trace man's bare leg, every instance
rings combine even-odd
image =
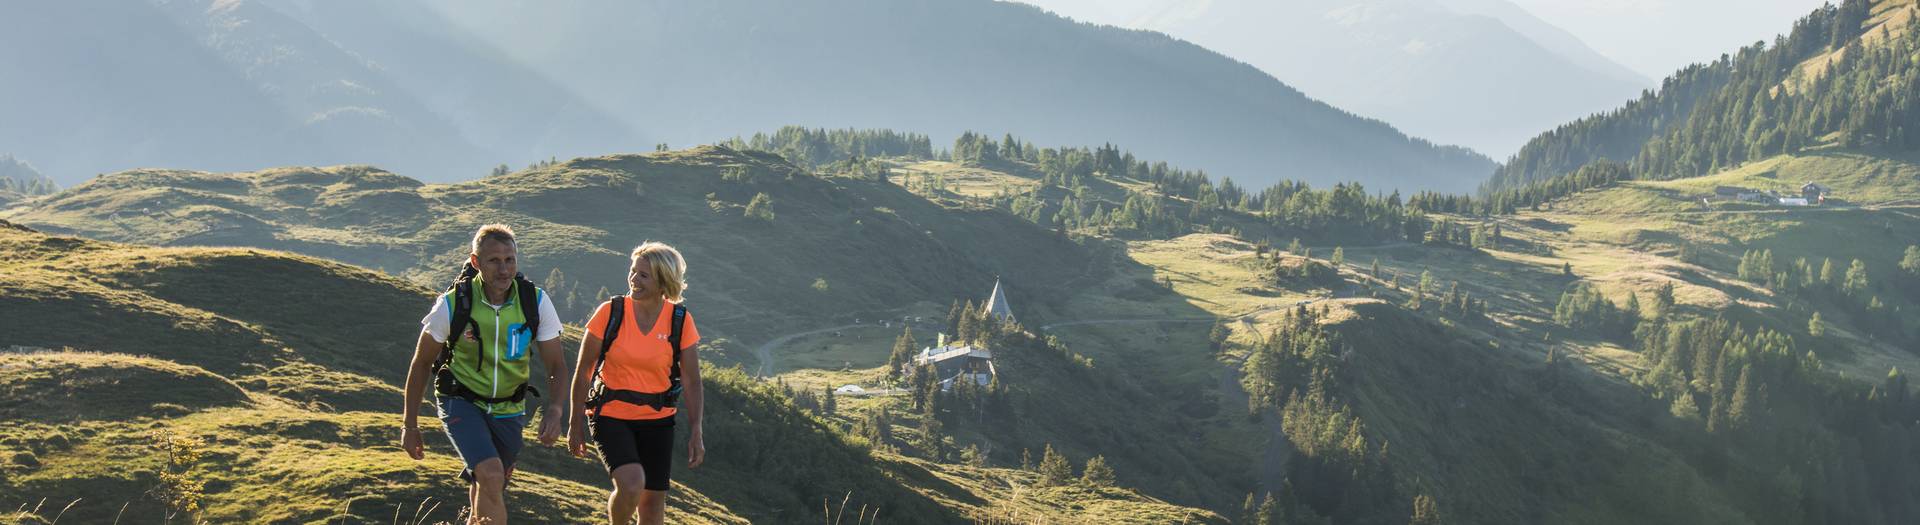
[[[473,514],[469,524],[505,525],[507,521],[504,499],[504,490],[506,473],[499,458],[490,458],[476,465],[473,472],[475,480],[473,484]]]

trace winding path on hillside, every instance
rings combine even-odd
[[[1211,322],[1228,319],[1249,321],[1265,314],[1305,305],[1310,305],[1317,302],[1338,298],[1338,295],[1316,297],[1288,303],[1263,306],[1240,315],[1230,316],[1185,317],[1114,319],[1078,320],[1047,324],[1038,328],[1042,331],[1048,331],[1057,327],[1096,324],[1120,324],[1174,322]]]
[[[883,326],[878,324],[851,324],[834,327],[817,329],[784,335],[776,338],[755,348],[754,353],[760,364],[756,372],[757,376],[766,377],[775,369],[774,364],[773,350],[801,337],[865,327],[870,328]]]
[[[1187,317],[1185,318],[1155,318],[1133,319],[1113,319],[1081,320],[1056,323],[1040,326],[1040,330],[1047,331],[1057,327],[1096,324],[1120,324],[1143,323],[1176,322],[1212,322],[1218,318],[1212,317]]]
[[[1210,322],[1227,319],[1249,321],[1265,314],[1305,305],[1310,305],[1321,301],[1340,298],[1336,295],[1316,297],[1288,303],[1263,306],[1243,314],[1232,316],[1187,317],[1078,320],[1048,324],[1038,328],[1042,331],[1048,331],[1057,327],[1096,324],[1120,324],[1174,322]]]
[[[1548,210],[1543,213],[1569,213],[1605,217],[1611,216],[1620,217],[1695,215],[1729,214],[1748,215],[1762,215],[1808,213],[1830,213],[1854,211],[1886,211],[1898,213],[1920,207],[1903,201],[1857,205],[1835,205],[1761,208],[1757,209],[1701,210],[1700,209],[1594,213],[1566,212],[1559,210]]]

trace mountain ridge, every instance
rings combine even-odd
[[[717,142],[743,129],[768,129],[787,124],[917,129],[948,138],[969,129],[1012,129],[1048,142],[1153,144],[1153,154],[1248,181],[1310,179],[1324,184],[1353,178],[1383,188],[1464,190],[1496,165],[1483,155],[1409,136],[1388,125],[1315,101],[1269,76],[1221,55],[1161,35],[1076,24],[1027,6],[979,0],[936,0],[915,4],[843,0],[801,7],[756,0],[724,4],[579,4],[549,12],[511,3],[490,5],[252,0],[238,2],[122,0],[111,30],[89,20],[89,7],[15,6],[12,18],[44,21],[14,37],[56,54],[8,60],[14,73],[43,81],[0,92],[0,118],[27,123],[6,139],[64,186],[93,174],[153,166],[242,171],[277,165],[375,164],[428,181],[474,179],[494,167],[598,153]],[[79,71],[57,50],[86,50],[123,61],[200,65],[208,71],[180,74],[194,86],[133,92],[142,79],[168,75]],[[98,47],[143,32],[172,39],[146,45]],[[83,90],[48,90],[45,85],[87,85]],[[871,84],[892,88],[851,97]],[[535,43],[532,35],[576,35]],[[49,134],[26,131],[57,126],[69,132]],[[139,111],[101,111],[118,103]],[[193,126],[195,114],[219,116]],[[587,42],[583,35],[617,35]]]
[[[1468,146],[1498,160],[1507,156],[1542,128],[1616,105],[1651,84],[1585,47],[1576,39],[1503,2],[1375,0],[1274,3],[1230,0],[1188,3],[1194,10],[1144,22],[1142,27],[1164,31],[1235,56],[1320,99],[1362,115],[1388,122],[1412,135]],[[1557,45],[1546,45],[1540,40],[1558,34]],[[1528,32],[1513,26],[1531,19]]]
[[[1575,120],[1538,135],[1480,186],[1483,196],[1554,180],[1593,162],[1606,161],[1622,164],[1637,178],[1667,179],[1706,175],[1776,155],[1831,150],[1900,153],[1914,150],[1916,142],[1896,124],[1909,113],[1906,92],[1913,90],[1912,65],[1899,58],[1916,44],[1913,34],[1887,31],[1908,21],[1916,8],[1904,0],[1852,0],[1814,10],[1771,42],[1760,41],[1714,60],[1681,69],[1663,81],[1662,86],[1620,107]]]

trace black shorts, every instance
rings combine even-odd
[[[646,490],[669,491],[674,427],[672,417],[653,420],[628,420],[596,416],[589,418],[590,433],[599,450],[602,461],[609,473],[621,466],[634,463],[640,464],[645,474],[644,486]]]

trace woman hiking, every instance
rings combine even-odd
[[[522,439],[531,367],[530,348],[536,347],[547,374],[548,400],[538,437],[543,444],[553,444],[563,427],[566,402],[563,390],[564,350],[560,343],[561,324],[551,299],[517,272],[517,247],[512,230],[502,224],[482,225],[471,240],[469,260],[455,284],[437,299],[423,324],[407,377],[401,446],[415,461],[424,458],[423,440],[417,423],[419,407],[430,381],[434,388],[439,419],[465,466],[460,476],[469,483],[469,524],[505,525],[507,519],[503,492],[523,444]]]
[[[697,468],[704,460],[702,418],[703,394],[697,350],[699,333],[691,316],[682,305],[687,264],[679,251],[665,244],[649,241],[632,250],[628,280],[630,294],[602,303],[587,323],[574,376],[569,431],[569,451],[584,458],[589,430],[613,484],[607,508],[609,523],[626,524],[637,514],[641,525],[663,524],[670,479],[674,416],[684,410],[689,428],[687,468]]]

